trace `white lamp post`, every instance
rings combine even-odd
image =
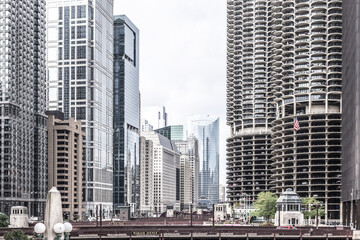
[[[56,236],[54,240],[61,240],[62,235],[64,232],[65,240],[68,240],[70,235],[71,230],[72,232],[72,227],[71,223],[66,222],[64,223],[56,223],[54,226],[53,231],[55,232]],[[44,233],[46,229],[46,228],[45,224],[41,223],[37,223],[34,228],[35,233],[36,233],[39,240],[49,240],[51,239],[44,238]]]

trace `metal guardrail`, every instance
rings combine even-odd
[[[156,234],[178,234],[182,235],[197,234],[228,234],[249,236],[247,235],[268,236],[274,235],[277,236],[298,236],[301,240],[304,235],[309,236],[311,227],[300,227],[295,230],[279,229],[272,227],[246,226],[209,226],[195,225],[191,226],[181,225],[149,225],[152,221],[147,222],[142,222],[142,224],[117,226],[107,225],[101,227],[94,225],[79,225],[79,223],[74,226],[71,236],[92,235],[103,235],[101,236],[126,234],[127,236],[136,235],[138,236],[142,234],[147,236],[147,233]],[[319,229],[313,229],[311,236],[325,236],[329,239],[342,236],[343,238],[350,239],[352,238],[352,230],[348,227],[344,227],[341,230],[335,227],[319,227]],[[33,228],[0,228],[0,236],[4,236],[7,232],[18,229],[29,235],[34,235],[34,231]]]

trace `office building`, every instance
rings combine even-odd
[[[11,1],[1,1],[0,8],[1,13],[0,18],[1,23],[0,28],[2,32],[0,39],[0,57],[1,61],[0,72],[0,144],[1,148],[0,157],[0,212],[10,215],[11,206],[26,206],[31,216],[42,217],[44,213],[47,188],[46,180],[47,176],[46,125],[46,101],[45,32],[45,0]]]
[[[193,202],[192,201],[192,170],[190,164],[190,160],[188,155],[181,155],[180,158],[180,210],[184,210],[188,211],[190,210],[190,206]]]
[[[148,132],[142,132],[142,136],[147,140],[152,141],[153,147],[153,183],[154,213],[159,216],[161,213],[166,212],[168,206],[180,212],[180,155],[174,143],[165,137],[153,131]]]
[[[140,137],[140,202],[139,211],[142,217],[152,217],[154,208],[154,186],[153,181],[154,176],[153,171],[153,143],[151,140],[147,140],[143,137]]]
[[[183,125],[173,125],[158,129],[157,129],[154,131],[164,136],[173,141],[182,141],[183,139]]]
[[[114,143],[113,147],[114,151],[114,190],[113,194],[114,212],[117,213],[123,208],[130,208],[130,216],[135,217],[140,199],[139,193],[140,189],[139,174],[139,157],[140,105],[139,82],[139,31],[133,23],[124,15],[114,16],[114,121]]]
[[[53,187],[57,187],[61,194],[63,213],[67,219],[73,221],[82,219],[83,212],[82,203],[82,164],[85,159],[85,150],[82,146],[86,136],[84,131],[82,131],[82,126],[80,121],[75,121],[73,117],[68,120],[64,120],[64,113],[57,111],[48,111],[47,127],[48,135],[48,191]]]
[[[342,98],[342,160],[342,175],[341,190],[343,210],[343,225],[350,225],[351,222],[358,230],[360,227],[359,217],[360,191],[360,150],[359,146],[360,134],[358,129],[359,125],[360,113],[359,107],[360,101],[360,95],[359,88],[360,84],[359,67],[359,60],[360,48],[358,45],[360,39],[358,34],[360,30],[359,27],[360,19],[359,17],[360,1],[343,1],[342,6],[342,39],[343,43],[342,48],[342,70],[343,82],[342,89],[343,93]]]
[[[149,121],[145,119],[141,119],[141,131],[152,131],[154,130],[152,125],[148,123],[150,122]]]
[[[95,215],[96,206],[102,204],[104,217],[109,217],[113,204],[113,56],[113,0],[81,0],[77,1],[57,0],[48,0],[46,5],[47,11],[47,43],[48,109],[63,111],[65,121],[71,117],[81,121],[82,127],[86,133],[86,140],[84,144],[86,148],[86,160],[83,165],[84,169],[83,193],[85,210],[87,215]]]
[[[199,115],[195,116],[188,117],[187,122],[187,133],[188,137],[194,136],[198,141],[199,168],[198,173],[198,198],[207,199],[214,203],[217,203],[219,199],[219,118],[208,115]]]
[[[141,113],[141,118],[148,121],[148,125],[149,124],[154,127],[153,128],[154,130],[156,129],[163,128],[167,126],[167,120],[168,118],[165,107],[163,106],[142,106]]]
[[[198,143],[197,139],[195,137],[191,136],[185,141],[175,141],[176,146],[181,155],[180,156],[182,162],[184,167],[188,165],[186,163],[188,160],[191,172],[190,182],[191,186],[191,203],[196,207],[198,203],[198,184],[199,164]],[[184,189],[188,189],[185,186],[185,182],[184,184]],[[185,168],[182,170],[187,174],[186,170],[185,172]],[[183,173],[182,176],[184,175]]]
[[[228,196],[231,202],[237,200],[236,194],[248,194],[247,189],[251,190],[252,198],[255,197],[257,185],[266,187],[260,191],[269,189],[268,169],[269,171],[270,139],[271,141],[271,176],[273,180],[270,185],[271,189],[279,195],[288,188],[292,188],[301,197],[313,197],[324,203],[326,214],[323,218],[325,222],[340,221],[341,139],[341,1],[245,1],[229,0],[228,5],[228,125],[231,126],[233,136],[243,134],[242,138],[231,137],[228,141]],[[253,135],[257,128],[257,124],[261,124],[267,135]],[[249,123],[254,130],[249,132],[242,131]],[[293,129],[296,116],[300,126],[299,130]],[[259,158],[265,163],[260,166],[255,165]],[[261,141],[267,144],[257,145],[255,141]],[[267,132],[271,127],[271,137]],[[251,168],[249,176],[245,172]],[[249,179],[250,185],[245,182]]]
[[[220,184],[219,187],[219,202],[225,202],[226,200],[226,186],[222,184]]]

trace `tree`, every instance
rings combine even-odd
[[[4,240],[29,240],[31,239],[26,236],[28,235],[26,235],[20,230],[16,230],[9,232],[4,235]]]
[[[270,219],[275,217],[276,209],[276,204],[277,198],[274,193],[268,192],[261,192],[257,195],[257,199],[254,204],[255,211],[251,214],[254,216],[261,217],[265,217],[265,218],[268,223]]]
[[[305,219],[311,219],[316,218],[316,207],[315,205],[319,204],[319,202],[316,198],[312,197],[307,197],[302,199],[302,205],[304,209],[303,213]],[[318,216],[324,216],[325,214],[325,210],[324,206],[319,206],[318,209]]]
[[[2,213],[0,213],[0,227],[5,228],[3,227],[8,227],[9,224],[8,219],[9,219],[7,215]]]

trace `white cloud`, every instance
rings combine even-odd
[[[114,14],[126,14],[140,30],[140,88],[143,105],[164,105],[167,109],[170,124],[186,124],[186,117],[195,114],[208,114],[220,116],[221,120],[220,131],[220,182],[225,183],[226,166],[225,162],[226,150],[226,139],[229,135],[229,128],[225,125],[226,119],[226,1],[220,0],[115,0]]]

